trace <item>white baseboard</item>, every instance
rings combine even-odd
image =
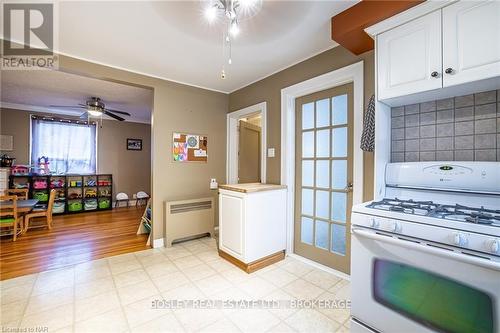
[[[137,199],[129,199],[129,206],[135,206],[136,204]],[[124,202],[120,202],[116,208],[126,207],[126,203]],[[112,207],[115,208],[116,201],[112,201]],[[146,207],[146,206],[147,200],[145,204],[143,200],[143,202],[140,206]]]
[[[291,257],[316,268],[332,274],[337,276],[343,279],[350,281],[350,276],[342,272],[333,269],[327,266],[323,265],[311,260],[293,253],[288,253],[287,255]]]
[[[159,238],[161,239],[157,239],[153,240],[153,248],[159,248],[164,247],[164,238]]]

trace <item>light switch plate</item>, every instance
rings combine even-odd
[[[210,189],[218,189],[218,184],[216,179],[214,178],[212,178],[210,182]]]
[[[267,157],[275,157],[275,148],[268,148],[267,153]]]

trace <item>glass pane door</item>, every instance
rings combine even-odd
[[[349,273],[350,252],[350,245],[349,220],[352,201],[351,185],[352,181],[352,83],[299,98],[296,101],[296,151],[295,240],[295,253],[331,267],[342,272]]]

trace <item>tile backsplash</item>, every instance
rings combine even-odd
[[[468,161],[500,161],[500,90],[489,91],[446,99],[392,108],[391,131],[392,140],[391,157],[392,162],[433,161],[443,160]]]

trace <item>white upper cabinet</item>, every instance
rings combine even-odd
[[[385,99],[435,89],[442,87],[441,36],[441,11],[434,12],[377,35],[378,99]]]
[[[500,76],[500,1],[460,1],[442,9],[443,23],[443,86],[445,87],[493,77]]]
[[[443,98],[468,94],[475,92],[500,89],[500,0],[464,1],[427,1],[365,29],[376,41],[377,89],[378,99],[391,106],[396,106]]]

